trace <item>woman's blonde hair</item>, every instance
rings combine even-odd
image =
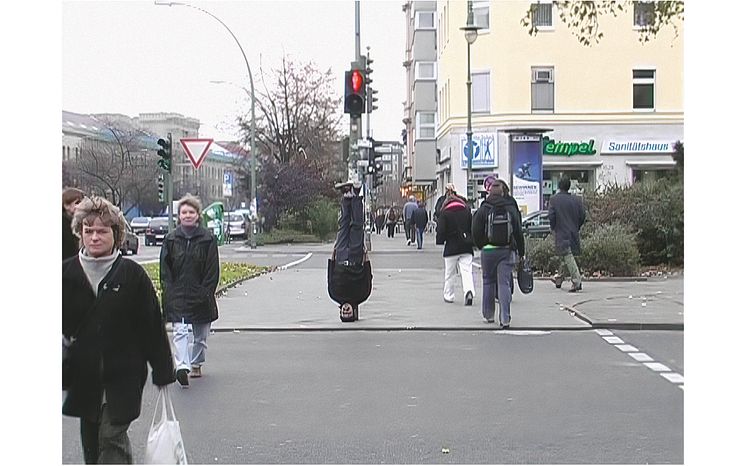
[[[84,225],[92,225],[96,218],[100,218],[104,225],[112,228],[114,240],[114,250],[119,249],[124,241],[126,228],[126,219],[119,209],[104,198],[95,196],[91,197],[84,197],[82,201],[77,205],[72,221],[71,226],[73,233],[80,238],[82,238],[82,230]]]
[[[195,196],[188,193],[184,196],[178,201],[177,216],[179,216],[182,205],[187,205],[193,208],[197,211],[198,216],[200,216],[202,211],[202,206],[200,200]]]

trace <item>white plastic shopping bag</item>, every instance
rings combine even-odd
[[[186,454],[180,430],[179,423],[176,419],[168,388],[168,386],[160,387],[153,418],[148,436],[145,454],[145,464],[187,464]]]

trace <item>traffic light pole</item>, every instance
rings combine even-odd
[[[172,133],[168,132],[167,136],[171,153],[171,157],[169,169],[166,171],[165,178],[167,197],[166,195],[168,220],[168,230],[169,232],[173,231],[175,227],[173,217],[173,178],[172,173],[174,166],[173,152]]]

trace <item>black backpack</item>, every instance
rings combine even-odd
[[[513,235],[512,224],[512,218],[509,212],[503,204],[498,206],[492,206],[487,216],[487,221],[485,225],[485,232],[488,244],[499,247],[510,247]]]

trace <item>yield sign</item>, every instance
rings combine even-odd
[[[185,139],[180,139],[180,142],[187,155],[195,169],[198,169],[203,161],[213,140],[214,139],[183,138]]]

